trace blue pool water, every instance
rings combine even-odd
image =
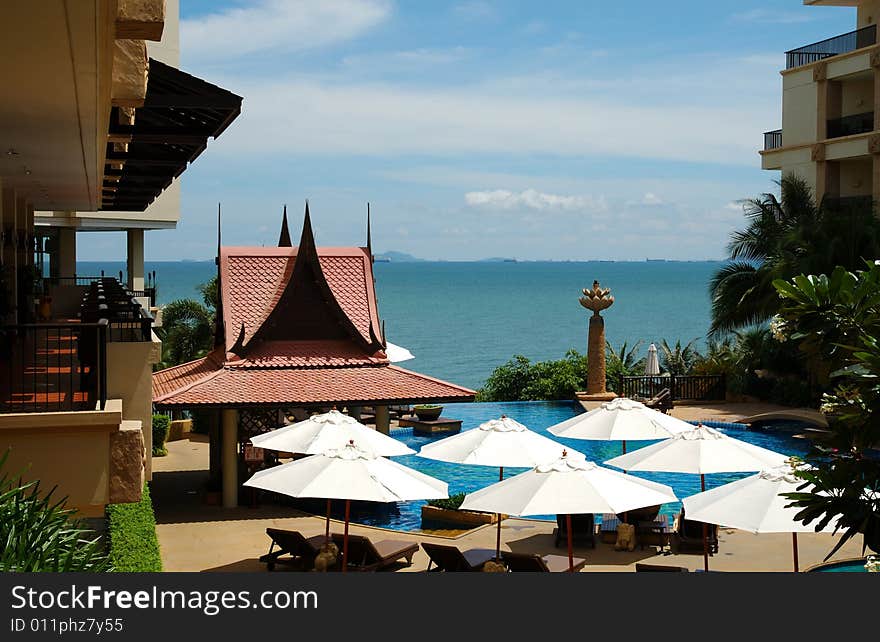
[[[824,564],[810,570],[814,572],[857,572],[861,573],[868,572],[865,566],[866,560],[862,559]]]
[[[480,403],[448,404],[444,406],[444,416],[462,420],[462,430],[472,429],[487,420],[499,417],[504,414],[515,419],[526,426],[586,455],[587,459],[599,463],[621,454],[621,442],[591,441],[560,439],[545,431],[549,427],[584,411],[575,402],[505,402],[501,403]],[[451,464],[412,455],[394,458],[396,461],[448,482],[450,494],[461,492],[472,492],[498,481],[498,469],[493,467]],[[421,526],[421,507],[424,501],[393,504],[384,506],[364,505],[353,507],[352,521],[399,530],[418,530]],[[804,456],[810,447],[808,440],[795,438],[788,432],[752,431],[742,424],[727,424],[713,423],[715,427],[732,437],[785,454]],[[700,492],[700,480],[698,475],[664,473],[632,473],[641,477],[669,485],[674,489],[677,497],[682,498]],[[392,432],[392,436],[404,442],[417,451],[424,445],[443,438],[414,435],[411,429],[399,429]],[[711,488],[747,476],[750,472],[706,475],[706,487]],[[663,511],[671,515],[678,514],[680,503],[663,505]],[[627,441],[627,450],[631,451],[654,442]],[[526,469],[505,468],[505,479]],[[543,516],[545,520],[556,516]]]

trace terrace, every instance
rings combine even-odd
[[[866,27],[794,49],[786,52],[786,69],[789,70],[816,62],[837,55],[843,54],[876,44],[876,25],[871,25]]]

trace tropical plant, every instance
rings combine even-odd
[[[516,355],[510,360],[493,371],[477,394],[477,401],[555,400],[564,399],[572,399],[577,390],[583,389],[586,380],[587,358],[575,350],[569,350],[563,359],[532,363],[528,358],[522,355]]]
[[[659,359],[662,373],[677,376],[686,375],[690,374],[694,366],[700,358],[700,354],[694,346],[697,340],[696,337],[684,346],[681,345],[681,340],[676,340],[675,346],[670,346],[665,339],[661,340]]]
[[[610,342],[606,342],[606,390],[616,391],[621,378],[627,376],[638,376],[644,374],[646,358],[637,356],[643,342],[640,340],[630,347],[626,341],[616,351]]]
[[[462,492],[450,495],[448,498],[442,499],[434,499],[427,502],[428,505],[443,509],[452,510],[458,510],[464,501],[466,494]]]
[[[201,358],[213,348],[215,324],[215,312],[218,301],[217,279],[215,277],[199,287],[203,301],[199,302],[193,299],[179,299],[171,302],[164,307],[162,312],[163,344],[163,358],[160,367],[164,368]]]
[[[107,507],[110,544],[110,557],[115,572],[162,572],[162,565],[158,540],[156,533],[156,522],[148,483],[144,483],[140,502],[124,504],[114,504]]]
[[[165,444],[169,431],[170,421],[168,416],[160,414],[154,414],[151,421],[152,425],[152,455],[155,457],[167,456],[167,451]]]
[[[38,481],[24,482],[9,476],[3,469],[8,459],[8,450],[0,458],[0,572],[101,572],[111,570],[102,540],[75,517],[76,510],[66,506],[67,498],[54,499],[55,487],[47,493],[42,492]]]
[[[717,335],[748,326],[767,322],[779,310],[780,300],[772,283],[777,279],[790,279],[799,274],[830,272],[837,265],[857,270],[862,259],[880,255],[880,221],[875,217],[869,200],[846,203],[839,199],[824,198],[817,206],[810,188],[803,179],[787,174],[779,183],[781,191],[780,199],[770,193],[742,202],[748,222],[746,229],[734,233],[728,246],[729,262],[717,271],[711,280],[712,316],[710,335]]]
[[[835,387],[823,397],[822,409],[829,421],[830,431],[819,440],[817,453],[808,458],[813,467],[798,472],[807,483],[789,497],[800,510],[796,518],[819,529],[831,524],[844,533],[827,557],[832,555],[847,541],[859,534],[863,535],[863,547],[880,553],[880,461],[871,451],[880,441],[880,262],[876,262],[855,273],[838,266],[830,275],[799,276],[791,280],[778,280],[773,283],[783,300],[777,324],[779,334],[798,344],[803,350],[829,362]],[[814,492],[803,492],[808,484],[814,485]]]

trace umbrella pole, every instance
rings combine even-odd
[[[626,454],[627,453],[626,444],[626,440],[622,440],[622,454]]]
[[[497,523],[496,548],[496,561],[499,562],[501,561],[500,551],[501,537],[501,513],[496,513]],[[499,481],[503,481],[503,467],[499,467]]]
[[[330,530],[331,508],[331,499],[327,499],[326,519],[325,532],[325,538],[327,544],[330,540]]]
[[[793,531],[792,535],[793,555],[794,572],[799,572],[798,547],[797,537],[797,533]]]
[[[567,537],[568,541],[569,572],[574,572],[573,565],[573,556],[572,533],[572,523],[571,514],[566,514]]]
[[[622,454],[626,454],[627,450],[626,449],[626,440],[622,440]],[[623,521],[624,523],[628,523],[628,513],[625,511],[623,514]],[[624,470],[624,474],[628,474],[628,472]]]
[[[345,519],[343,543],[342,572],[345,573],[347,569],[348,553],[348,537],[349,531],[350,509],[350,500],[347,499],[345,506]]]
[[[708,523],[703,522],[702,528],[704,563],[704,571],[709,571],[709,563],[708,559],[709,555],[708,544]],[[703,473],[700,477],[701,481],[701,492],[705,492],[705,479]]]

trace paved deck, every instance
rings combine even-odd
[[[155,458],[152,491],[158,523],[157,528],[164,570],[169,571],[261,571],[266,569],[257,559],[269,549],[266,527],[300,530],[306,537],[324,532],[324,519],[279,506],[228,509],[203,504],[201,493],[207,474],[208,449],[204,437],[194,435],[189,439],[168,443],[168,457]],[[790,534],[755,535],[731,529],[720,529],[720,553],[710,558],[710,569],[729,571],[788,571],[792,570]],[[584,571],[633,571],[636,562],[683,566],[693,569],[703,568],[700,554],[659,554],[654,546],[630,552],[615,551],[611,545],[597,542],[596,549],[576,548],[575,555],[589,559]],[[565,549],[554,549],[551,533],[555,524],[543,521],[511,518],[502,522],[502,548],[510,551],[565,554]],[[495,548],[495,525],[487,525],[453,537],[424,533],[400,532],[354,524],[350,531],[377,539],[392,538],[418,542],[431,541],[454,544],[460,548]],[[835,540],[831,535],[808,533],[799,536],[800,569],[819,563],[832,547]],[[860,556],[860,543],[850,541],[832,559],[842,559]],[[429,560],[420,548],[411,567],[398,567],[399,571],[424,571]],[[331,530],[342,533],[343,524],[333,519]]]

